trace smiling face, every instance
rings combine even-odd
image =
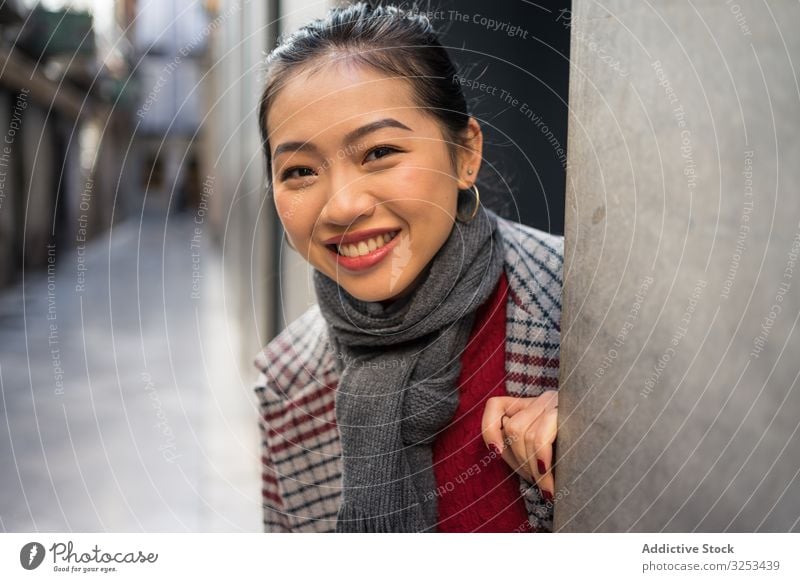
[[[272,156],[272,180],[276,210],[295,249],[317,269],[335,281],[351,295],[365,301],[386,301],[411,292],[451,232],[455,218],[458,190],[470,188],[479,169],[482,140],[478,123],[471,117],[466,148],[456,146],[457,168],[453,167],[447,141],[437,120],[418,106],[407,81],[391,78],[370,69],[344,63],[294,74],[273,99],[266,120]]]

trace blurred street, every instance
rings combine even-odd
[[[3,142],[0,158],[0,532],[60,531],[167,532],[262,531],[259,440],[253,355],[281,329],[277,317],[281,287],[278,218],[266,201],[255,104],[258,97],[256,67],[277,36],[276,3],[243,3],[238,0],[168,0],[160,3],[131,0],[17,0],[0,3],[0,131]]]
[[[225,306],[221,257],[195,210],[185,214],[150,213],[129,218],[93,241],[49,248],[47,269],[25,273],[21,282],[0,292],[0,419],[3,435],[0,441],[0,531],[257,531],[261,530],[257,418],[252,385],[255,376],[238,373],[241,357],[235,318]]]

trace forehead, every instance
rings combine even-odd
[[[351,125],[372,117],[377,113],[389,113],[394,117],[409,117],[419,115],[418,104],[413,100],[410,82],[401,78],[388,76],[365,66],[346,61],[326,63],[313,70],[306,68],[295,74],[291,74],[287,83],[279,89],[270,106],[266,119],[269,138],[273,142],[283,136],[289,137],[301,132],[303,138],[310,139],[330,126],[335,131],[344,131]]]

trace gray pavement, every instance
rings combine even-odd
[[[239,333],[222,279],[221,258],[203,228],[196,225],[192,216],[152,216],[115,225],[112,234],[99,237],[82,247],[80,241],[52,249],[53,261],[48,270],[26,274],[21,283],[0,293],[0,531],[16,532],[31,531],[257,531],[261,529],[257,417],[250,370],[242,366],[237,341]]]

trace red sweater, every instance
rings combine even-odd
[[[481,424],[485,403],[490,396],[505,396],[505,363],[506,317],[505,310],[508,285],[506,274],[502,273],[497,286],[490,298],[478,309],[469,341],[461,358],[461,370],[459,378],[460,401],[452,423],[438,436],[433,446],[434,471],[437,483],[439,520],[438,532],[500,532],[529,531],[526,507],[520,492],[518,477],[502,458],[491,453],[484,443],[481,432]]]

